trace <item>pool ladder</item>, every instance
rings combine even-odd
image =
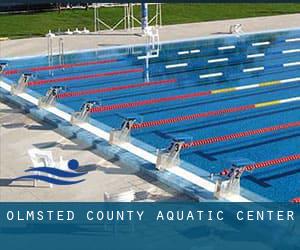
[[[150,78],[150,74],[149,61],[152,57],[153,58],[159,57],[160,47],[160,41],[158,29],[153,29],[153,27],[149,27],[145,30],[145,34],[147,39],[147,49],[145,59],[145,70],[144,74],[145,81],[149,82]]]
[[[52,36],[48,36],[47,42],[47,46],[48,60],[48,64],[49,68],[52,66],[53,66],[53,38]],[[53,73],[53,71],[49,69],[49,76],[50,75],[54,74]]]
[[[49,75],[53,75],[53,71],[51,68],[54,64],[53,47],[53,36],[48,36],[47,45],[48,61],[49,71]],[[64,58],[64,42],[63,38],[59,38],[58,43],[58,57],[59,63],[60,65],[64,65],[65,61]],[[64,71],[64,68],[63,69]]]
[[[64,42],[63,38],[59,38],[58,49],[59,47],[59,63],[60,65],[64,65]],[[64,68],[63,69],[64,71]]]

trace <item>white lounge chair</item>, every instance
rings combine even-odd
[[[232,34],[235,34],[239,35],[243,33],[242,25],[240,24],[233,24],[235,25],[231,25],[230,28],[229,32]]]
[[[116,194],[110,194],[106,192],[104,194],[104,201],[107,202],[133,202],[135,198],[135,192],[132,190],[130,190],[125,192]],[[109,225],[111,225],[113,228],[113,232],[115,233],[117,232],[117,228],[118,222],[114,221],[116,222],[110,223],[105,223],[104,226],[105,231],[107,230]],[[133,221],[129,221],[127,227],[128,225],[129,227],[131,232],[134,232],[134,224],[131,222]],[[126,208],[122,206],[123,209],[126,210]],[[124,224],[125,223],[121,224],[127,226]],[[126,205],[124,204],[124,206],[128,206]]]
[[[135,197],[135,192],[132,190],[121,193],[115,194],[110,194],[106,192],[104,194],[104,201],[107,202],[130,202],[134,201]]]
[[[28,153],[32,162],[34,168],[39,167],[51,167],[55,168],[64,169],[64,170],[68,169],[67,164],[68,163],[62,159],[64,158],[60,157],[59,163],[56,163],[53,158],[52,152],[50,151],[46,151],[35,148],[33,148],[28,150]],[[33,183],[34,186],[37,186],[37,180],[34,180]],[[38,175],[40,174],[38,171],[34,173]],[[51,189],[53,185],[54,184],[50,184]],[[48,176],[51,176],[49,173]]]

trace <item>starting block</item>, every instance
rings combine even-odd
[[[24,91],[28,85],[28,83],[30,79],[32,76],[32,74],[30,73],[23,73],[20,77],[17,84],[12,85],[11,92],[12,95],[16,95],[24,92]]]
[[[232,195],[240,195],[240,176],[243,174],[240,172],[234,172],[238,169],[236,168],[233,172],[232,176],[227,180],[224,180],[220,179],[216,181],[214,196],[219,199],[221,198],[225,198]]]
[[[218,179],[216,182],[214,196],[219,199],[229,197],[233,195],[240,195],[240,179],[244,171],[243,167],[247,165],[249,165],[255,163],[245,158],[242,158],[231,161],[231,167],[229,170],[225,170],[223,171],[223,175],[227,179]]]
[[[110,133],[109,143],[112,144],[118,144],[123,143],[130,142],[130,140],[131,130],[134,123],[138,123],[142,122],[142,118],[140,115],[134,114],[130,114],[126,116],[122,124],[120,129],[113,129]]]
[[[71,119],[71,123],[74,124],[82,123],[84,122],[88,122],[90,113],[93,106],[98,105],[100,105],[101,104],[97,101],[87,101],[87,102],[83,104],[80,110],[80,112],[76,112],[72,115]]]
[[[62,86],[53,86],[47,91],[46,95],[40,98],[38,102],[38,106],[41,108],[45,108],[51,106],[53,106],[55,103],[56,98],[59,93],[60,92],[66,89]]]
[[[180,164],[180,152],[184,143],[186,143],[192,140],[192,137],[183,135],[179,136],[177,136],[172,140],[171,144],[167,149],[163,149],[158,152],[156,164],[156,169],[160,170],[162,169],[166,169],[175,166],[179,166]]]

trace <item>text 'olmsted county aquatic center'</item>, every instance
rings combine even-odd
[[[233,211],[225,211],[219,210],[215,211],[207,210],[209,211],[197,210],[170,210],[166,211],[158,210],[149,216],[144,210],[111,210],[107,211],[103,210],[93,211],[94,210],[84,211],[80,214],[71,210],[51,210],[43,211],[44,210],[13,211],[9,210],[2,216],[1,220],[12,221],[49,221],[47,222],[55,221],[59,222],[75,221],[79,218],[87,222],[96,221],[102,222],[109,221],[142,221],[146,218],[157,222],[164,221],[222,221],[226,219],[226,216],[230,216],[230,218],[234,218],[238,221],[294,221],[296,217],[295,211],[289,210],[285,211],[283,210],[255,210],[257,211],[251,210],[245,211],[241,210]]]

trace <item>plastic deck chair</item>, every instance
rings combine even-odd
[[[135,192],[132,190],[121,193],[115,194],[110,194],[107,192],[104,193],[104,201],[107,202],[130,202],[134,201],[135,197]]]
[[[233,24],[235,25],[231,25],[229,31],[231,34],[235,34],[239,35],[243,33],[242,25],[240,24]]]
[[[39,167],[56,167],[56,165],[53,159],[52,152],[50,151],[44,151],[34,148],[28,150],[28,153],[32,162],[34,168]],[[37,180],[34,180],[33,183],[34,186],[37,186]],[[40,174],[37,170],[36,174],[38,175]],[[50,184],[51,189],[53,185],[54,184]],[[47,175],[50,176],[52,175]]]
[[[135,192],[132,190],[121,193],[115,194],[110,194],[107,192],[104,193],[104,201],[107,202],[133,202],[135,198]],[[118,223],[116,221],[112,223],[114,224],[104,223],[105,232],[110,224],[113,228],[113,232],[116,233],[117,231],[117,225]],[[134,232],[134,224],[130,221],[129,223],[130,231],[133,232]],[[124,203],[124,206],[121,207],[125,210],[126,210],[126,206]]]

